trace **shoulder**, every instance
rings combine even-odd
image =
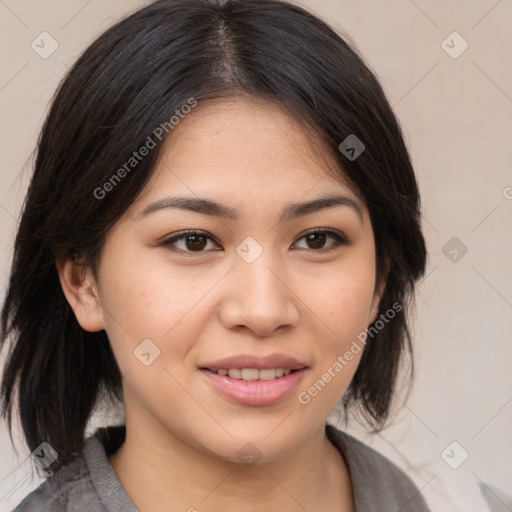
[[[23,499],[12,512],[80,512],[84,511],[91,512],[101,512],[105,510],[99,501],[90,477],[87,462],[84,454],[80,453],[53,475],[49,477]]]
[[[25,512],[48,511],[52,510],[56,512],[65,512],[67,509],[67,499],[62,493],[59,487],[55,483],[55,478],[53,476],[48,478],[35,489],[26,496],[15,508],[12,512]]]
[[[355,499],[358,512],[374,510],[378,508],[382,510],[401,510],[401,512],[429,512],[429,509],[420,491],[409,477],[397,466],[384,456],[355,438],[337,429],[331,425],[326,425],[326,432],[329,439],[339,449],[346,461],[351,476]]]

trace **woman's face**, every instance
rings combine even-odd
[[[350,188],[326,174],[326,161],[308,145],[308,133],[277,106],[254,100],[240,99],[199,105],[174,127],[151,181],[109,233],[101,257],[96,284],[102,308],[96,314],[107,333],[122,374],[127,426],[161,442],[178,441],[213,456],[235,461],[248,454],[269,461],[288,455],[324,426],[324,421],[344,394],[359,363],[362,343],[357,338],[375,318],[379,297],[374,295],[376,282],[374,237],[367,209]],[[337,202],[301,206],[327,196],[342,198]],[[185,230],[200,231],[196,236],[177,238]],[[322,232],[308,236],[314,229]]]

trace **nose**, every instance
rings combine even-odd
[[[233,268],[227,277],[226,290],[220,309],[220,319],[225,328],[239,330],[248,329],[260,337],[271,336],[297,325],[300,317],[297,307],[298,299],[294,292],[291,277],[282,267],[272,263],[264,251],[254,262],[248,263],[241,258],[237,258]]]

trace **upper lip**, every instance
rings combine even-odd
[[[216,371],[222,369],[238,369],[245,368],[268,369],[279,368],[295,370],[306,368],[305,364],[298,360],[284,354],[277,353],[264,356],[257,356],[249,354],[241,354],[224,358],[213,362],[202,365],[199,367]]]

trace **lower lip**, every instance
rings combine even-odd
[[[233,379],[228,376],[223,376],[208,370],[200,370],[213,386],[225,396],[238,403],[246,405],[268,405],[273,404],[285,398],[298,384],[306,369],[296,370],[285,376],[271,380],[266,381],[258,380],[249,381]]]

